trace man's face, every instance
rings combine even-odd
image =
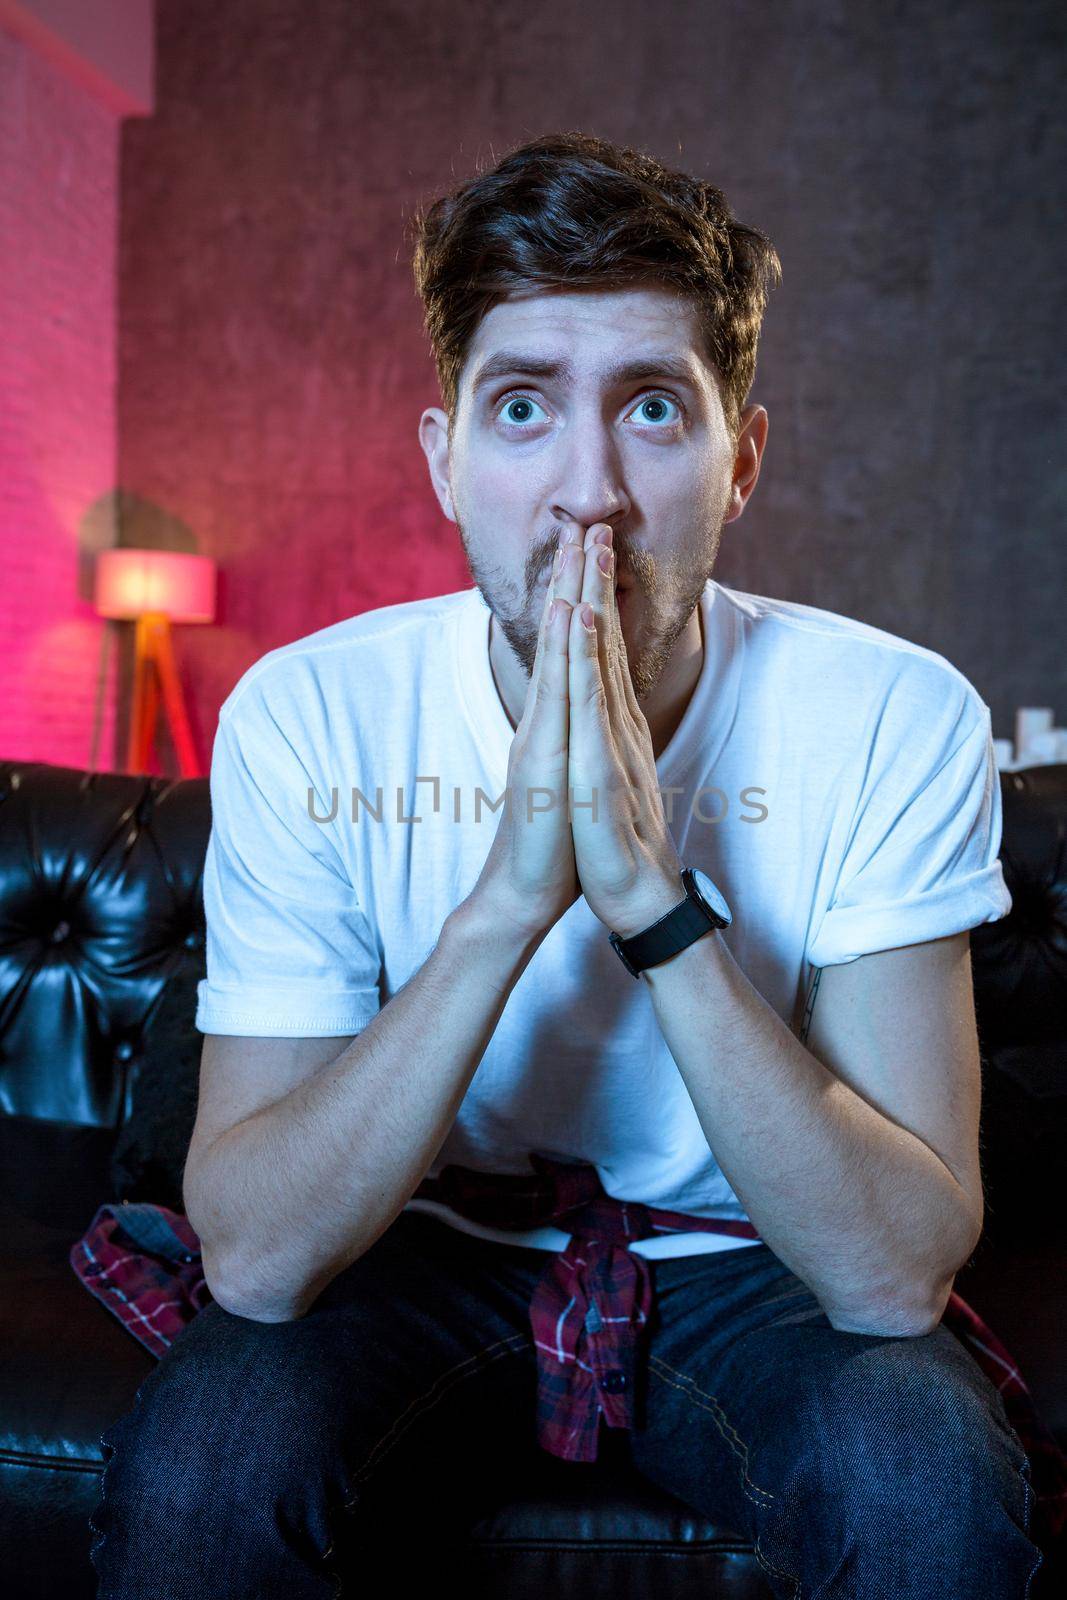
[[[461,375],[451,446],[434,430],[441,502],[457,523],[470,572],[528,679],[532,672],[544,599],[558,542],[602,521],[612,524],[621,622],[635,693],[645,700],[661,676],[675,642],[686,627],[714,565],[724,522],[739,514],[746,496],[732,487],[736,453],[727,429],[715,375],[701,351],[693,303],[657,287],[612,291],[539,291],[498,304],[480,321]],[[433,466],[430,434],[422,439]]]

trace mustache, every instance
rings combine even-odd
[[[527,572],[528,591],[532,595],[551,578],[559,542],[573,542],[573,532],[559,528],[550,545],[546,545],[540,555],[528,563]],[[612,545],[616,560],[615,580],[618,587],[639,587],[636,566],[625,544],[620,542],[617,532],[613,532]]]

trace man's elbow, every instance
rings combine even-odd
[[[959,1241],[940,1275],[925,1287],[925,1292],[917,1298],[922,1309],[917,1319],[919,1334],[932,1332],[941,1322],[952,1294],[957,1275],[971,1260],[981,1239],[984,1227],[984,1198],[980,1198],[977,1204],[969,1210],[965,1221],[961,1222]]]
[[[902,1295],[889,1305],[884,1303],[864,1307],[859,1314],[826,1311],[833,1328],[843,1331],[866,1333],[884,1337],[919,1337],[933,1332],[940,1324],[952,1294],[957,1271],[958,1267],[931,1284],[913,1285],[910,1293]]]
[[[954,1275],[935,1292],[912,1300],[881,1320],[882,1325],[875,1330],[888,1337],[920,1337],[932,1333],[940,1324],[952,1292]]]
[[[262,1288],[254,1289],[242,1283],[238,1274],[223,1271],[211,1260],[209,1252],[202,1247],[202,1258],[206,1283],[214,1300],[229,1314],[258,1322],[282,1322],[296,1320],[305,1314],[311,1303],[305,1299],[299,1302],[283,1300],[275,1293],[265,1292]]]
[[[220,1285],[219,1290],[212,1289],[213,1298],[229,1314],[249,1320],[265,1323],[283,1322],[297,1320],[305,1314],[310,1307],[306,1304],[281,1303],[275,1300],[254,1297],[238,1292],[230,1292],[228,1287]]]
[[[936,1316],[929,1310],[910,1305],[890,1311],[880,1308],[859,1313],[827,1312],[828,1319],[835,1330],[881,1337],[916,1337],[931,1333],[940,1321],[940,1312]]]
[[[944,1263],[939,1274],[912,1285],[911,1292],[903,1297],[895,1318],[889,1320],[906,1336],[920,1336],[931,1333],[940,1325],[953,1292],[956,1276],[971,1259],[981,1238],[984,1226],[984,1201],[980,1200],[977,1206],[971,1207],[961,1219],[955,1247]]]
[[[938,1229],[939,1260],[925,1262],[921,1270],[917,1266],[907,1283],[880,1283],[877,1294],[868,1294],[865,1302],[844,1307],[823,1306],[831,1324],[837,1330],[872,1334],[885,1337],[914,1337],[929,1334],[939,1326],[952,1294],[957,1273],[970,1261],[978,1245],[984,1227],[984,1205],[981,1201],[976,1205],[958,1206]]]

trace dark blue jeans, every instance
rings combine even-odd
[[[406,1212],[294,1322],[258,1323],[211,1304],[184,1330],[101,1441],[106,1467],[91,1521],[99,1600],[336,1600],[341,1551],[368,1548],[389,1519],[423,1543],[485,1505],[537,1451],[533,1420],[536,1372],[527,1305],[547,1258],[541,1252],[475,1239],[423,1214]],[[1030,1465],[997,1391],[957,1339],[944,1326],[923,1337],[883,1337],[835,1330],[809,1290],[764,1244],[651,1264],[657,1300],[649,1335],[647,1389],[635,1396],[641,1426],[631,1435],[601,1432],[646,1477],[751,1542],[772,1593],[794,1600],[1025,1600],[1042,1555],[1030,1538]],[[598,1464],[560,1463],[567,1473],[595,1474]]]

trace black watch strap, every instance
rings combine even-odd
[[[614,932],[609,935],[610,942],[631,974],[637,978],[645,968],[661,963],[683,950],[711,929],[728,926],[728,919],[720,916],[700,898],[696,898],[696,888],[690,867],[680,873],[686,898],[646,929],[628,938],[623,938]]]

